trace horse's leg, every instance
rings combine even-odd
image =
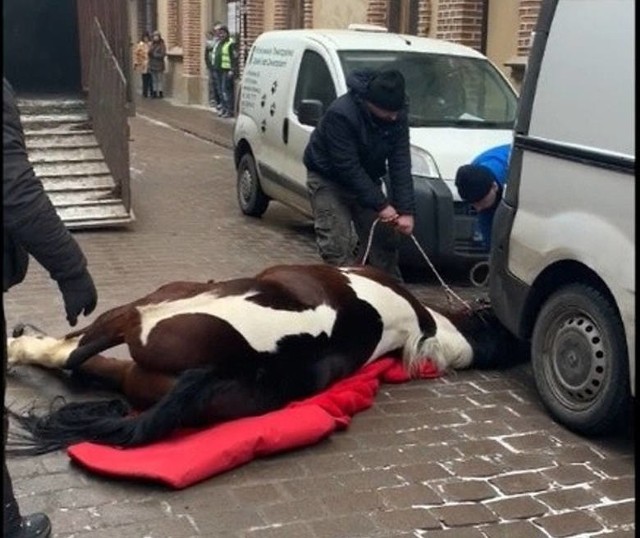
[[[54,369],[63,369],[69,356],[78,346],[81,336],[76,336],[68,338],[55,338],[47,336],[34,336],[26,334],[15,338],[11,337],[7,339],[7,343],[8,361],[9,365],[22,364],[33,364]]]
[[[152,406],[174,387],[176,378],[172,375],[149,371],[139,366],[132,359],[120,359],[99,355],[92,357],[79,366],[75,373],[98,380],[109,388],[121,392],[132,406],[138,410],[142,410]]]

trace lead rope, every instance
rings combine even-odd
[[[461,303],[465,308],[471,312],[475,312],[471,305],[452,290],[443,279],[413,234],[411,234],[411,238],[416,247],[423,257],[439,281],[445,293],[450,304],[452,303],[454,299]],[[370,229],[366,248],[360,264],[363,265],[366,263],[371,247],[375,228],[380,220],[379,216],[373,223]]]

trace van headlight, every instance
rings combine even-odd
[[[439,170],[433,157],[426,151],[415,146],[411,146],[410,150],[411,152],[411,162],[412,170],[411,168],[412,175],[428,178],[441,178]]]

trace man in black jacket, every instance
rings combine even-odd
[[[3,78],[3,276],[3,293],[23,280],[27,271],[29,253],[46,269],[57,283],[63,297],[68,322],[73,326],[77,323],[77,317],[82,313],[89,315],[97,304],[97,292],[90,274],[87,269],[87,262],[80,248],[60,219],[45,192],[28,159],[23,130],[14,92],[7,80]],[[48,517],[42,513],[21,516],[3,454],[3,537],[8,538],[48,538],[51,534],[51,526]],[[6,388],[7,338],[3,304],[3,402]],[[3,425],[4,443],[8,428],[6,413]]]
[[[313,133],[305,150],[303,160],[308,172],[307,183],[314,215],[316,238],[319,251],[324,261],[337,266],[352,265],[355,261],[351,229],[353,223],[360,245],[360,256],[366,247],[372,225],[378,217],[381,223],[375,228],[368,261],[372,265],[384,270],[397,279],[402,280],[398,265],[398,232],[408,235],[412,233],[414,225],[415,199],[412,176],[404,76],[394,69],[375,72],[370,70],[354,71],[347,79],[348,92],[334,101],[327,109]]]

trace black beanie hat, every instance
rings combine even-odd
[[[377,72],[369,82],[365,96],[366,100],[382,109],[389,111],[398,111],[402,109],[405,103],[405,81],[403,75],[397,70],[386,70]]]
[[[493,184],[496,180],[494,174],[489,168],[479,165],[464,165],[459,168],[456,175],[455,182],[460,197],[464,200],[470,203],[478,202],[488,194]]]

